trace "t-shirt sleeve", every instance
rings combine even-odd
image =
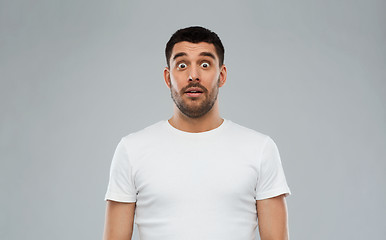
[[[136,190],[133,177],[132,170],[132,166],[130,163],[129,158],[125,144],[124,138],[122,138],[118,144],[114,153],[110,168],[110,174],[109,181],[106,194],[105,195],[105,200],[111,200],[121,202],[136,202]]]
[[[275,143],[268,135],[263,148],[261,154],[259,175],[257,183],[256,192],[256,200],[260,200],[269,198],[277,196],[283,194],[287,197],[291,194],[290,190],[287,184],[278,149]]]

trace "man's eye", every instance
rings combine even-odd
[[[188,66],[184,63],[180,63],[179,65],[178,63],[178,68],[183,69],[187,67]]]
[[[201,65],[201,67],[206,68],[210,67],[209,66],[209,63],[205,62],[204,61]]]

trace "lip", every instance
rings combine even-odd
[[[192,88],[188,88],[185,92],[186,93],[190,91],[197,91],[203,93],[204,92],[203,89],[196,87],[190,87]]]
[[[195,93],[191,93],[187,92],[184,94],[186,94],[190,97],[198,97],[202,95],[204,93],[197,93],[199,92]]]
[[[185,92],[185,94],[189,97],[196,98],[201,96],[204,92],[204,90],[202,88],[198,87],[192,87],[188,88]],[[190,91],[198,91],[195,93],[190,93]]]

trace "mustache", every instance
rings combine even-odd
[[[202,89],[204,93],[208,91],[205,87],[198,83],[192,83],[194,84],[190,84],[183,89],[182,90],[183,93],[186,92],[187,89],[190,88],[195,87],[200,88]]]

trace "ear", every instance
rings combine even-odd
[[[168,87],[169,88],[171,87],[170,80],[171,82],[170,77],[170,71],[168,67],[165,67],[164,70],[163,74],[164,76],[164,80],[166,84]]]
[[[220,73],[220,77],[219,75],[220,80],[219,87],[221,87],[225,84],[227,77],[227,70],[225,65],[224,64],[221,66]]]

